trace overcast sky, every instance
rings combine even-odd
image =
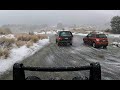
[[[120,10],[0,10],[0,25],[7,24],[44,24],[55,25],[60,22],[62,22],[64,24],[69,24],[86,25],[91,25],[104,26],[108,24],[109,24],[111,18],[116,15],[120,15]]]

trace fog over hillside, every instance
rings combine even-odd
[[[120,10],[0,10],[0,25],[4,27],[7,26],[7,27],[9,26],[13,31],[22,30],[26,31],[31,30],[29,31],[35,30],[39,30],[48,26],[56,26],[58,22],[59,23],[63,23],[65,25],[74,25],[74,24],[78,26],[88,26],[95,27],[97,29],[102,29],[109,28],[110,26],[110,21],[113,16],[120,15]]]
[[[11,24],[9,25],[3,25],[2,28],[8,28],[14,33],[21,33],[22,31],[22,33],[35,32],[35,31],[40,32],[42,30],[47,30],[48,28],[49,27],[45,24],[39,25],[33,25],[19,24]]]

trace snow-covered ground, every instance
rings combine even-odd
[[[53,31],[51,32],[49,31],[45,33],[50,34],[55,34],[57,33]]]
[[[16,37],[12,34],[7,34],[9,35],[0,35],[0,38],[4,37],[10,39],[14,38]]]
[[[115,47],[120,47],[120,42],[112,42],[111,45],[113,45]]]
[[[120,34],[109,34],[106,36],[113,38],[120,38]]]
[[[34,32],[34,34],[37,34],[35,35],[40,34],[56,34],[56,32],[52,31],[46,31],[48,32],[43,32],[37,33],[39,32]]]
[[[73,35],[78,35],[83,36],[87,36],[89,34],[77,33],[73,33]]]
[[[19,62],[32,55],[36,52],[42,48],[46,45],[49,44],[49,39],[42,39],[44,40],[39,40],[39,41],[29,48],[28,48],[25,46],[23,46],[19,48],[14,48],[10,51],[11,53],[10,52],[10,57],[7,59],[0,59],[0,75],[4,73],[6,71],[11,69],[14,63]]]
[[[34,32],[35,35],[41,34],[45,34],[45,32],[37,33],[39,32]]]

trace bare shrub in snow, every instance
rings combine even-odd
[[[0,45],[5,47],[9,47],[8,48],[12,46],[12,44],[16,43],[15,42],[15,39],[13,38],[9,38],[11,39],[3,37],[1,38],[0,39]]]
[[[25,41],[16,41],[16,43],[15,44],[19,47],[26,45],[27,42]]]
[[[44,34],[38,34],[38,36],[37,34],[38,38],[42,40],[43,39],[47,39],[48,37]]]
[[[41,39],[41,35],[39,34],[36,36],[40,39]]]
[[[32,40],[35,44],[39,39],[37,35],[32,35],[31,38],[31,42]]]
[[[29,48],[31,46],[33,46],[33,42],[31,41],[27,42],[27,45],[25,45]]]
[[[12,33],[10,29],[8,28],[0,28],[0,34],[4,35],[7,34],[11,34]]]
[[[9,55],[10,53],[8,49],[9,48],[0,48],[0,58],[6,59]]]
[[[33,40],[31,41],[36,42],[40,39],[46,39],[48,37],[44,34],[39,34],[35,35],[31,34],[19,34],[15,36],[17,38],[18,42],[19,40],[24,41],[28,41]]]
[[[26,34],[27,35],[24,34],[22,35],[17,35],[16,37],[19,42],[19,40],[24,41],[30,41],[30,35]]]

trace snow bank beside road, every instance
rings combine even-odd
[[[107,34],[108,37],[113,38],[120,38],[120,34]]]
[[[48,32],[45,33],[48,34],[56,34],[56,32],[52,31],[53,32],[48,31]]]
[[[71,33],[74,35],[86,36],[89,34],[77,33]]]
[[[5,59],[1,60],[0,58],[0,75],[4,73],[6,71],[11,69],[14,64],[14,63],[19,62],[23,60],[27,57],[31,56],[32,55],[46,45],[49,44],[49,39],[42,39],[44,40],[39,40],[39,41],[29,48],[28,48],[25,46],[23,46],[19,48],[15,48],[10,51],[11,53],[10,52],[10,57],[7,59]]]
[[[9,35],[0,35],[0,38],[4,37],[10,39],[14,38],[16,37],[12,34],[7,34]]]
[[[37,33],[39,32],[35,32],[33,33],[37,35],[40,34],[56,34],[56,32],[54,31],[46,31],[48,32],[43,32]]]
[[[113,42],[110,44],[114,46],[112,47],[120,47],[120,42]]]
[[[79,33],[77,34],[73,34],[75,35],[86,36],[89,34],[85,34]]]

